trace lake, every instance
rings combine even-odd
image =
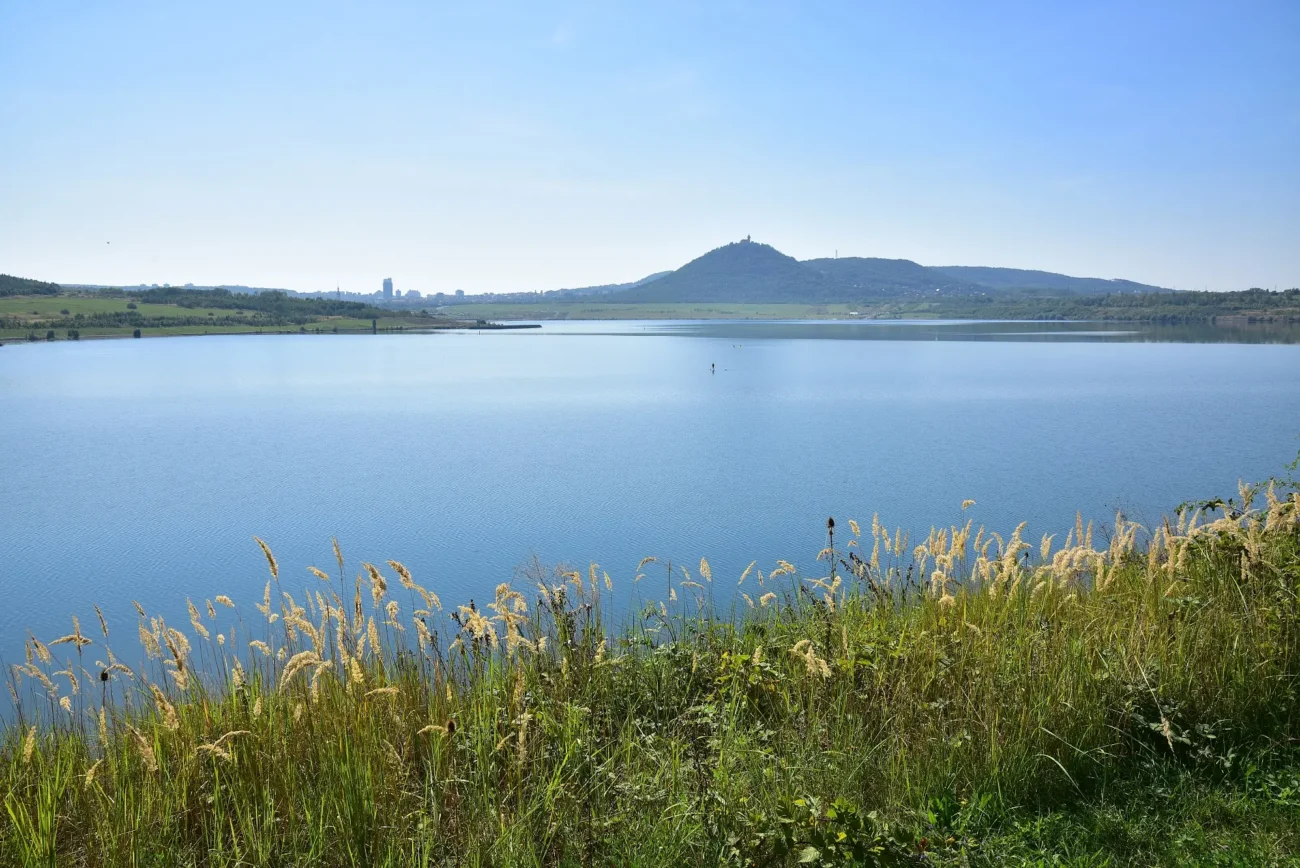
[[[694,566],[707,555],[719,587],[730,587],[751,559],[766,569],[785,557],[813,575],[827,517],[881,521],[923,535],[931,525],[974,520],[1004,533],[1028,519],[1030,539],[1073,526],[1075,513],[1107,523],[1119,508],[1131,519],[1149,523],[1184,500],[1234,494],[1237,481],[1279,474],[1300,446],[1300,346],[1286,343],[1185,343],[1172,331],[1109,323],[770,323],[551,322],[535,330],[417,335],[257,336],[43,343],[0,348],[3,466],[0,476],[0,656],[16,662],[27,627],[45,639],[68,631],[73,612],[94,636],[92,602],[103,606],[123,650],[135,650],[133,599],[184,626],[185,602],[227,593],[251,610],[268,576],[254,534],[273,546],[288,590],[310,585],[309,563],[332,570],[331,535],[337,536],[353,571],[360,560],[400,559],[448,604],[487,600],[524,560],[602,564],[623,596],[640,557],[654,555]],[[1209,339],[1189,329],[1181,339]]]

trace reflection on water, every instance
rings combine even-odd
[[[919,340],[1084,342],[1137,342],[1287,344],[1300,343],[1300,323],[1231,324],[1088,321],[854,320],[765,321],[761,320],[680,320],[672,321],[593,321],[547,322],[542,329],[549,333],[640,334],[760,339]]]

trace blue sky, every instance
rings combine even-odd
[[[810,3],[296,3],[0,2],[0,271],[65,282],[192,282],[374,291],[385,276],[419,291],[544,289],[637,279],[747,234],[800,258],[838,254],[912,258],[926,264],[1004,265],[1212,290],[1300,284],[1300,3]]]

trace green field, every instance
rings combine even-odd
[[[194,308],[170,304],[135,302],[135,308],[129,308],[131,298],[68,294],[58,296],[0,297],[0,317],[9,327],[0,326],[0,341],[23,342],[34,332],[41,341],[52,328],[56,340],[66,340],[68,328],[75,328],[83,339],[131,336],[136,326],[80,324],[76,319],[78,314],[87,319],[99,314],[136,314],[143,318],[185,321],[172,325],[161,324],[140,326],[141,337],[218,334],[297,333],[302,329],[308,333],[363,332],[372,330],[372,320],[337,316],[315,316],[305,324],[258,324],[254,316],[246,316],[244,311],[219,308],[200,307]],[[376,318],[379,330],[420,330],[452,327],[456,324],[445,321],[396,315]],[[235,323],[221,321],[231,318],[248,320]]]
[[[0,316],[16,316],[38,321],[61,315],[62,310],[68,310],[68,315],[119,312],[126,312],[130,299],[74,295],[34,296],[0,297]],[[183,308],[173,305],[137,303],[137,309],[141,315],[171,317],[213,314],[223,314],[228,312],[213,308]]]
[[[1189,507],[1150,532],[1119,519],[1109,528],[1078,527],[1038,543],[958,525],[914,541],[875,522],[839,522],[812,571],[778,561],[722,577],[707,564],[643,561],[636,575],[609,576],[599,566],[526,570],[486,605],[448,608],[400,564],[356,564],[337,551],[324,570],[281,567],[268,548],[266,593],[250,607],[217,594],[191,605],[188,625],[142,612],[138,624],[75,624],[66,636],[29,639],[28,660],[12,669],[19,707],[0,736],[0,865],[252,865],[1021,866],[1300,865],[1300,495],[1288,481],[1243,489],[1224,506]]]

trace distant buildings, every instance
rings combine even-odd
[[[417,308],[427,298],[431,303],[434,299],[433,295],[424,296],[420,291],[411,289],[403,290],[394,288],[394,278],[383,278],[382,283],[382,289],[369,294],[351,293],[341,293],[336,287],[335,298],[347,298],[396,309],[407,308]]]

